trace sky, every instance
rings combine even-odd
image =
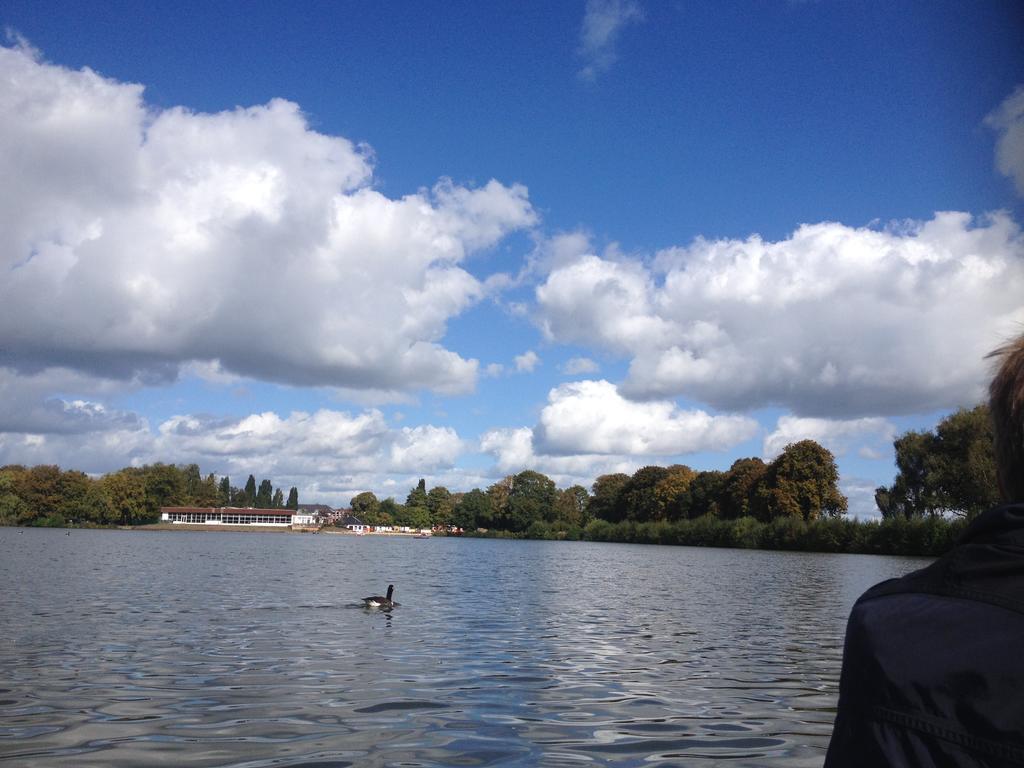
[[[1024,12],[1019,2],[646,2],[639,0],[540,2],[29,2],[5,0],[0,18],[0,465],[53,463],[95,474],[153,462],[194,463],[241,486],[249,474],[299,491],[300,501],[342,506],[365,489],[401,501],[419,478],[461,492],[529,468],[546,473],[562,487],[651,464],[725,470],[740,457],[774,458],[789,442],[813,438],[834,452],[853,516],[876,517],[872,491],[895,477],[892,440],[984,399],[991,350],[1024,330]]]

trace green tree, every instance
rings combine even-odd
[[[32,525],[48,524],[53,525],[63,525],[60,509],[62,503],[61,470],[57,465],[38,465],[27,470],[17,478],[18,485],[17,492],[25,504],[19,524]]]
[[[667,512],[655,491],[656,486],[670,475],[666,468],[652,465],[639,468],[622,488],[617,499],[618,509],[617,518],[640,522],[657,521],[665,518]]]
[[[506,529],[506,519],[508,515],[508,507],[509,499],[514,482],[514,476],[509,475],[489,486],[487,491],[490,501],[490,519],[484,523],[478,523],[481,527],[502,529]]]
[[[767,510],[760,492],[761,485],[767,473],[768,467],[760,458],[739,458],[731,466],[724,479],[721,497],[721,516],[725,519],[735,519],[751,516],[763,521],[767,519]]]
[[[447,526],[451,524],[455,504],[448,489],[439,485],[428,492],[426,506],[429,513],[429,518],[431,526]]]
[[[699,518],[705,516],[719,517],[720,513],[726,477],[726,473],[716,470],[698,472],[691,484],[689,490],[682,506],[683,516],[687,518]]]
[[[913,518],[936,515],[946,511],[971,517],[998,503],[999,497],[995,471],[992,424],[987,406],[981,405],[969,410],[961,409],[942,419],[934,431],[908,431],[893,441],[898,472],[891,486],[876,489],[875,502],[885,518]]]
[[[106,504],[103,495],[96,482],[80,471],[71,470],[61,473],[61,500],[58,511],[60,518],[69,523],[99,522],[103,518]]]
[[[184,476],[177,466],[161,463],[147,465],[138,470],[132,470],[142,477],[146,493],[146,513],[143,519],[135,522],[156,521],[159,517],[159,511],[161,507],[170,506],[181,506],[185,504],[186,498]]]
[[[970,410],[961,409],[941,420],[936,429],[936,438],[933,444],[935,457],[931,465],[931,480],[939,506],[943,509],[971,518],[983,511],[999,504],[1000,498],[996,476],[993,427],[987,406],[982,405]]]
[[[555,521],[563,527],[582,528],[589,522],[588,513],[590,498],[589,494],[583,486],[575,485],[558,492],[555,503]]]
[[[350,507],[355,516],[366,521],[367,516],[377,514],[380,507],[380,503],[374,493],[369,491],[365,491],[352,498],[350,502]]]
[[[589,510],[592,517],[614,523],[622,519],[618,515],[620,508],[618,497],[624,486],[630,479],[629,475],[622,473],[600,475],[593,484],[592,489],[593,494],[590,499]]]
[[[406,499],[405,506],[417,508],[428,508],[428,493],[427,495],[425,480],[421,478],[416,486],[411,489]]]
[[[769,465],[760,496],[766,501],[769,518],[792,517],[807,521],[814,520],[821,516],[835,516],[845,513],[848,501],[838,490],[838,471],[832,453],[811,439],[788,444],[781,454]]]
[[[374,524],[385,525],[408,525],[406,514],[406,509],[403,505],[399,505],[393,497],[389,497],[380,502],[377,510],[377,514],[379,522]]]
[[[282,490],[278,487],[274,492],[272,502],[272,508],[279,509],[283,507],[284,503],[284,498]]]
[[[291,486],[285,507],[288,509],[297,510],[299,504],[297,488]]]
[[[189,505],[204,506],[197,502],[200,495],[202,479],[199,465],[192,463],[187,465],[181,470],[184,482],[185,504]]]
[[[230,505],[232,501],[231,487],[229,478],[226,474],[220,481],[218,488],[218,504],[223,507]]]
[[[146,485],[139,473],[123,470],[118,472],[107,474],[99,481],[106,501],[106,507],[102,523],[130,525],[147,517]]]
[[[492,516],[491,497],[486,493],[477,487],[463,495],[454,508],[452,525],[468,530],[474,530],[479,527],[485,528],[490,525]]]
[[[20,520],[25,518],[28,512],[27,505],[17,492],[18,484],[18,479],[25,471],[23,467],[7,466],[0,468],[0,525],[16,525]]]
[[[273,489],[272,482],[268,479],[263,479],[260,484],[255,499],[255,507],[265,509],[271,508],[273,493]]]
[[[244,491],[245,495],[245,507],[251,507],[255,506],[257,490],[256,487],[256,481],[254,475],[250,474],[247,480]]]
[[[545,475],[532,470],[526,470],[514,476],[509,494],[503,528],[513,532],[523,532],[535,521],[550,522],[554,516],[554,505],[556,493],[555,483]]]
[[[212,472],[199,484],[193,503],[199,507],[215,507],[220,505],[220,493],[216,478]]]

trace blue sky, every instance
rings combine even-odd
[[[892,436],[980,400],[988,372],[982,355],[1024,327],[1024,18],[1019,3],[608,2],[562,3],[182,3],[176,4],[7,2],[0,13],[8,37],[0,54],[0,232],[0,302],[0,463],[56,463],[97,473],[148,461],[193,461],[240,484],[250,472],[299,489],[303,501],[343,504],[362,489],[402,498],[418,477],[462,491],[527,467],[547,472],[563,486],[653,463],[724,469],[741,456],[771,457],[787,442],[812,436],[835,451],[853,512],[870,516],[872,487],[892,481]]]

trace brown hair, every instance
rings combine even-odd
[[[990,408],[994,427],[997,474],[1001,494],[1005,502],[1024,502],[1024,334],[989,354],[1001,361],[989,388]]]

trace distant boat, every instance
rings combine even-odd
[[[416,535],[415,534],[414,538],[419,539],[426,539],[431,538],[431,534],[427,533],[420,533]]]

